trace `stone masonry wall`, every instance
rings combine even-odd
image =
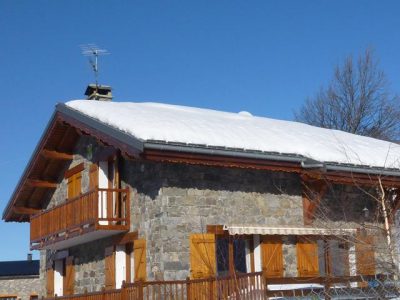
[[[9,295],[16,295],[18,299],[25,300],[29,300],[31,295],[39,295],[41,286],[41,282],[38,276],[33,278],[26,278],[4,279],[0,279],[0,297],[4,295],[4,296]]]
[[[74,256],[75,276],[75,293],[81,293],[87,290],[88,292],[101,290],[104,285],[105,277],[104,255],[106,246],[112,245],[110,239],[105,238],[73,247],[69,249],[69,255]],[[82,136],[78,142],[74,152],[74,156],[72,161],[65,171],[83,162],[85,167],[82,173],[82,193],[89,192],[89,168],[92,162],[91,160],[97,156],[100,152],[104,150],[103,146],[97,143],[95,139],[88,136]],[[55,253],[50,251],[41,251],[41,263],[40,272],[41,290],[40,295],[46,295],[46,265],[52,263],[52,258]],[[52,197],[47,205],[47,209],[60,204],[66,201],[67,193],[67,179],[63,178],[54,193]]]
[[[156,273],[166,279],[182,279],[189,275],[189,234],[205,232],[206,226],[211,224],[262,225],[272,226],[281,225],[303,225],[303,215],[300,178],[295,174],[244,169],[229,169],[214,167],[161,163],[147,163],[128,161],[125,166],[123,176],[125,183],[134,188],[131,197],[131,212],[132,230],[139,229],[139,236],[147,240],[147,270],[149,279],[154,278]],[[291,265],[286,267],[288,274],[292,274],[296,271],[295,248],[295,241],[288,238],[285,242],[285,262]]]

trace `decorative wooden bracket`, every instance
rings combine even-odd
[[[310,180],[302,175],[303,193],[303,209],[304,225],[310,225],[314,221],[315,213],[320,204],[321,200],[325,194],[327,189],[327,182],[323,180]]]

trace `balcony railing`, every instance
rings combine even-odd
[[[30,218],[30,233],[31,249],[37,249],[43,248],[48,245],[96,230],[109,230],[120,231],[129,230],[129,206],[129,189],[109,189],[97,188],[75,198],[66,200],[63,204],[59,205],[35,215]]]

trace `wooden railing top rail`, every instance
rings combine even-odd
[[[251,277],[258,276],[264,274],[261,272],[255,272],[251,273],[246,273],[240,274],[238,273],[234,275],[221,276],[204,278],[194,279],[189,279],[189,278],[181,280],[170,280],[148,281],[142,281],[141,284],[144,285],[149,285],[170,284],[185,284],[189,282],[190,283],[197,283],[204,282],[212,280],[225,280],[239,278]],[[133,283],[127,283],[123,286],[128,287],[129,287],[137,285],[138,281]]]
[[[316,277],[290,277],[270,278],[266,278],[266,284],[302,284],[307,283],[326,284],[327,282],[332,284],[337,283],[356,282],[369,281],[379,279],[377,280],[389,278],[385,275],[378,274],[380,275],[360,275],[352,276],[322,277],[324,276]]]
[[[56,209],[58,209],[64,206],[71,205],[72,202],[78,201],[83,197],[87,196],[93,193],[100,192],[128,192],[129,190],[128,188],[124,189],[116,189],[100,188],[97,188],[90,190],[87,192],[73,198],[69,199],[66,201],[49,209],[45,210],[42,211],[36,214],[31,216],[31,220],[39,217],[44,214],[48,213]]]

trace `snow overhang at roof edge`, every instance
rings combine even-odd
[[[107,135],[111,136],[116,139],[123,143],[136,149],[140,152],[144,151],[143,150],[143,141],[129,134],[109,125],[104,123],[89,116],[69,107],[62,103],[56,104],[56,111],[66,115],[75,119],[85,124],[102,132]]]

